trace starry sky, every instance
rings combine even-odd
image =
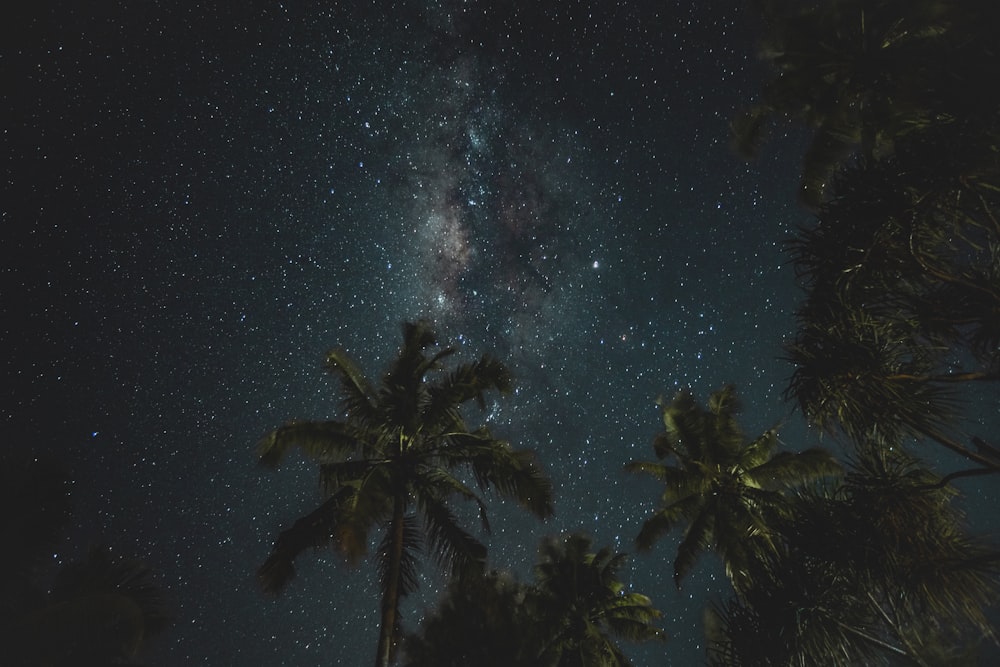
[[[350,572],[327,552],[300,559],[299,576],[278,600],[261,596],[252,577],[279,531],[316,505],[316,471],[296,456],[277,473],[256,467],[252,448],[259,437],[285,420],[336,417],[334,387],[319,367],[325,350],[341,344],[376,378],[399,346],[401,321],[427,317],[466,360],[490,351],[511,365],[517,389],[477,415],[516,446],[535,449],[556,487],[556,517],[543,524],[495,500],[489,553],[494,566],[527,574],[542,535],[579,529],[626,552],[657,496],[656,484],[621,472],[627,460],[652,458],[650,441],[660,426],[655,397],[689,385],[700,396],[734,382],[748,405],[742,424],[753,434],[787,418],[784,443],[797,449],[817,442],[780,395],[791,369],[779,359],[799,293],[781,243],[810,216],[794,203],[802,136],[780,133],[757,162],[743,163],[728,148],[728,121],[753,100],[763,74],[754,54],[755,18],[740,2],[466,2],[451,0],[384,2],[32,2],[5,29],[2,236],[3,421],[11,444],[62,459],[72,474],[73,523],[51,566],[82,556],[87,544],[103,544],[153,565],[173,607],[176,624],[153,644],[149,664],[367,664],[374,653],[378,619],[373,567]],[[627,649],[638,665],[691,665],[703,658],[701,608],[729,588],[711,557],[676,591],[670,580],[674,537],[632,560],[626,578],[664,611],[668,644]],[[413,631],[442,583],[428,562],[422,592],[407,601],[404,624]]]

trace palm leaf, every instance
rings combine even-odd
[[[711,454],[710,461],[726,465],[735,460],[744,444],[742,431],[735,417],[742,409],[734,385],[726,385],[719,391],[712,393],[709,398],[707,414],[703,412],[704,417],[709,428],[703,445]]]
[[[788,452],[780,452],[766,462],[748,471],[747,475],[765,489],[788,489],[800,486],[805,482],[827,477],[835,477],[842,474],[842,468],[829,452],[820,448],[812,448],[798,453]]]
[[[538,465],[534,452],[527,450],[513,450],[508,443],[494,439],[484,428],[472,433],[453,434],[438,452],[450,467],[461,465],[469,465],[480,489],[494,489],[502,496],[513,500],[540,518],[546,518],[553,514],[553,496],[551,484]]]
[[[647,551],[664,535],[686,517],[685,511],[696,506],[701,500],[696,496],[691,496],[682,501],[658,510],[644,522],[635,540],[636,548],[641,551]]]
[[[436,495],[446,496],[454,494],[477,504],[481,527],[484,533],[489,534],[491,530],[484,501],[471,489],[465,484],[445,470],[439,467],[427,466],[421,466],[418,471],[418,479],[413,482],[419,492],[432,492]]]
[[[688,468],[681,468],[649,462],[633,461],[625,465],[625,471],[632,473],[646,473],[658,479],[664,483],[664,489],[660,501],[665,505],[670,505],[691,495],[705,492],[710,488],[715,475],[712,470],[692,462]]]
[[[156,583],[153,570],[143,561],[113,555],[107,547],[91,547],[84,560],[64,565],[56,575],[49,592],[50,609],[64,603],[78,601],[83,602],[82,611],[98,612],[103,611],[100,604],[94,606],[90,604],[104,598],[119,601],[113,606],[129,608],[136,612],[141,641],[160,633],[169,625],[170,618],[163,592]],[[108,622],[98,633],[112,632],[114,614],[103,618]],[[76,619],[87,624],[86,617]]]
[[[651,624],[663,616],[661,611],[654,609],[635,606],[628,609],[628,616],[608,615],[601,619],[613,635],[632,641],[647,641],[651,640],[666,641],[666,635],[661,629]]]
[[[663,406],[662,413],[666,434],[673,449],[684,453],[684,458],[698,460],[702,458],[704,453],[702,448],[707,439],[707,427],[704,413],[695,401],[693,395],[687,390],[681,390],[675,396],[671,403]]]
[[[359,443],[357,431],[346,424],[338,421],[315,422],[311,421],[292,421],[268,433],[257,443],[256,452],[259,464],[275,469],[281,462],[289,448],[297,447],[309,458],[320,463],[342,460],[356,449]]]
[[[642,473],[647,474],[658,480],[669,484],[676,485],[689,475],[688,473],[673,466],[652,462],[636,461],[632,461],[624,466],[624,471],[630,473]]]
[[[712,545],[714,517],[712,512],[704,508],[694,518],[686,530],[683,538],[678,548],[677,555],[674,561],[674,572],[673,576],[675,584],[679,589],[681,581],[697,561],[703,551]]]
[[[673,455],[677,458],[679,462],[684,463],[689,460],[688,455],[684,452],[676,450],[676,437],[665,431],[661,431],[655,435],[652,443],[655,456],[661,460]]]
[[[502,362],[488,355],[484,355],[476,362],[460,365],[429,389],[430,401],[427,411],[427,421],[432,424],[462,423],[458,414],[458,407],[468,401],[475,399],[482,410],[486,407],[484,393],[491,388],[503,393],[509,392],[511,385],[511,378],[509,370]]]
[[[437,338],[430,322],[425,319],[414,323],[408,322],[403,323],[403,345],[398,355],[390,365],[389,369],[384,378],[384,384],[388,386],[403,386],[422,381],[426,372],[432,368],[439,359],[452,353],[450,348],[438,353],[432,360],[427,357],[424,352],[426,348],[437,345]]]
[[[746,446],[740,456],[740,464],[743,469],[748,470],[758,467],[770,459],[778,443],[777,428],[775,427],[762,434]]]
[[[324,366],[328,372],[337,376],[340,380],[342,399],[342,406],[347,414],[353,419],[358,420],[362,425],[371,426],[377,424],[378,415],[375,404],[376,396],[375,392],[354,360],[342,348],[334,348],[327,353]]]
[[[318,548],[333,539],[338,522],[346,504],[354,493],[354,488],[344,487],[336,494],[327,499],[320,507],[294,523],[292,527],[280,533],[267,560],[258,570],[257,577],[258,583],[266,594],[276,594],[284,589],[295,575],[294,561],[300,553],[310,548]]]
[[[756,157],[765,137],[765,124],[770,114],[769,110],[762,106],[756,106],[736,118],[730,123],[730,134],[733,147],[739,156],[748,160]]]
[[[403,534],[402,553],[399,568],[399,589],[397,601],[415,591],[419,588],[419,583],[417,563],[417,556],[421,551],[421,534],[416,517],[411,515],[403,518]],[[387,531],[380,543],[376,560],[378,577],[383,594],[387,585],[387,580],[392,540],[392,531]]]
[[[344,485],[352,485],[358,488],[367,475],[378,462],[367,460],[350,460],[334,463],[325,463],[320,465],[320,488],[324,498],[336,492]]]
[[[624,553],[614,553],[609,547],[605,547],[594,557],[593,566],[599,569],[600,578],[607,586],[612,586],[616,579],[620,570],[626,563],[628,559],[628,554]]]
[[[449,508],[430,493],[419,493],[416,500],[418,508],[423,518],[427,534],[428,547],[443,568],[454,575],[471,568],[481,568],[486,558],[486,547],[460,527],[454,515]]]
[[[353,493],[345,504],[338,523],[335,539],[335,547],[347,560],[350,565],[356,565],[367,552],[370,532],[372,528],[385,524],[392,515],[397,490],[390,467],[386,465],[369,466],[366,476],[356,482],[344,487],[354,489]]]

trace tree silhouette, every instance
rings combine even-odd
[[[822,664],[828,665],[885,664],[952,665],[971,655],[983,638],[993,638],[992,626],[984,611],[1000,594],[1000,551],[967,533],[961,513],[952,505],[956,492],[895,446],[891,451],[884,443],[866,443],[838,488],[802,492],[778,528],[780,549],[766,561],[764,572],[751,588],[707,614],[712,665]]]
[[[543,631],[538,654],[539,664],[554,667],[623,667],[631,664],[615,642],[615,637],[633,641],[665,640],[664,632],[653,624],[663,615],[645,595],[625,591],[625,585],[617,579],[627,555],[605,548],[595,553],[591,552],[591,540],[584,535],[573,534],[563,537],[543,540],[539,561],[534,570],[535,577],[533,609]]]
[[[662,615],[645,595],[627,591],[618,577],[626,557],[607,548],[593,553],[590,539],[579,533],[542,540],[532,585],[521,584],[509,576],[493,572],[485,574],[472,572],[453,581],[434,614],[424,622],[421,634],[408,636],[405,646],[407,667],[462,667],[469,665],[504,667],[622,667],[630,664],[615,640],[641,641],[664,640],[663,630],[653,625]]]
[[[113,555],[107,548],[92,548],[84,560],[66,565],[58,573],[44,604],[26,616],[21,641],[29,658],[26,664],[50,665],[54,667],[68,667],[72,665],[131,664],[148,641],[166,629],[170,619],[161,589],[156,585],[151,568],[141,561]]]
[[[734,145],[748,158],[756,154],[769,120],[779,116],[802,122],[814,132],[804,159],[800,193],[803,203],[816,208],[829,197],[828,184],[835,171],[855,156],[873,158],[892,154],[897,139],[950,120],[959,70],[951,69],[964,63],[966,69],[989,61],[988,40],[969,46],[969,25],[992,11],[973,2],[961,5],[933,0],[839,0],[814,4],[791,3],[778,0],[761,0],[756,3],[767,27],[758,51],[775,75],[764,84],[759,102],[733,122]]]
[[[1000,167],[995,156],[1000,147],[1000,132],[966,132],[957,123],[902,142],[892,159],[861,162],[837,178],[837,196],[823,207],[814,228],[803,230],[792,244],[793,262],[807,292],[806,302],[798,310],[799,331],[786,350],[796,367],[787,391],[811,421],[830,431],[842,430],[855,441],[867,439],[875,429],[891,441],[910,435],[932,439],[987,468],[1000,469],[1000,458],[972,450],[954,432],[963,385],[1000,380],[1000,225],[994,212],[1000,204]]]
[[[530,589],[509,575],[493,571],[487,572],[470,571],[452,579],[435,611],[424,619],[420,633],[407,635],[404,643],[402,664],[408,667],[465,667],[472,664],[481,667],[526,667],[533,664],[529,658],[536,641],[537,622],[528,612],[525,603]]]
[[[839,467],[830,455],[822,449],[810,449],[799,453],[785,452],[775,453],[778,442],[776,429],[771,429],[752,441],[746,441],[736,419],[740,409],[734,387],[728,386],[710,396],[707,409],[699,405],[688,391],[680,391],[670,403],[660,400],[665,430],[656,436],[653,446],[658,460],[675,458],[677,463],[631,462],[625,470],[650,474],[665,484],[660,507],[644,523],[635,541],[640,550],[649,550],[657,540],[685,520],[688,524],[674,562],[674,581],[678,586],[705,548],[713,548],[721,557],[727,574],[737,591],[746,589],[752,582],[753,561],[776,549],[772,523],[786,511],[783,491],[839,472]]]
[[[326,369],[340,380],[341,401],[346,417],[338,421],[289,422],[264,436],[256,449],[262,465],[277,466],[289,448],[297,447],[319,465],[323,504],[279,535],[271,554],[257,573],[263,590],[277,594],[294,576],[294,559],[307,548],[331,543],[353,565],[367,552],[370,531],[376,527],[385,531],[378,548],[377,563],[382,594],[380,634],[375,664],[384,667],[390,663],[400,636],[399,600],[416,588],[417,553],[422,544],[452,574],[483,565],[486,547],[463,528],[447,502],[454,497],[476,504],[484,531],[489,529],[485,502],[457,473],[468,473],[480,489],[494,489],[543,519],[552,513],[551,485],[537,466],[532,452],[512,449],[508,443],[495,439],[487,428],[469,429],[459,411],[463,404],[474,399],[485,408],[484,392],[493,389],[504,392],[510,388],[508,368],[488,355],[444,373],[442,361],[455,351],[449,347],[429,356],[425,350],[437,344],[428,322],[404,324],[403,346],[376,389],[368,383],[352,360],[339,348],[327,354]]]

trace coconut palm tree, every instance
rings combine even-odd
[[[681,390],[669,404],[660,399],[665,430],[654,439],[654,452],[660,461],[673,458],[677,463],[633,462],[626,466],[626,471],[650,474],[665,484],[661,505],[644,523],[636,539],[639,550],[649,550],[659,538],[684,521],[688,523],[674,562],[674,580],[677,587],[705,549],[712,548],[721,556],[727,574],[737,591],[745,590],[751,582],[754,563],[762,553],[772,553],[777,549],[772,523],[786,511],[782,491],[837,473],[840,468],[827,451],[816,448],[797,453],[787,452],[774,453],[778,443],[777,429],[771,429],[752,441],[746,441],[736,419],[740,408],[734,387],[727,386],[710,396],[707,410],[698,404],[690,392]]]
[[[620,667],[631,664],[616,643],[619,638],[631,641],[665,640],[664,632],[653,624],[663,615],[645,595],[628,591],[617,576],[627,556],[605,548],[593,553],[590,539],[580,533],[545,539],[541,544],[532,585],[522,584],[506,573],[467,573],[453,580],[434,613],[426,619],[419,634],[407,636],[405,667],[464,667],[469,664],[490,667]]]
[[[457,498],[477,506],[483,530],[489,530],[484,499],[463,479],[465,472],[481,490],[492,489],[542,518],[552,515],[552,489],[530,451],[514,450],[484,427],[470,429],[459,412],[462,405],[473,399],[485,408],[485,392],[492,389],[504,392],[511,386],[508,368],[488,355],[444,373],[443,361],[455,351],[450,347],[428,355],[437,340],[428,322],[404,323],[402,348],[376,389],[343,350],[335,349],[326,356],[326,369],[340,381],[341,404],[346,416],[341,420],[290,422],[266,434],[256,449],[261,464],[276,467],[293,446],[318,464],[324,501],[314,510],[279,535],[272,552],[257,574],[264,591],[277,593],[294,577],[294,559],[308,547],[331,544],[354,565],[365,555],[372,529],[384,531],[379,545],[377,561],[381,587],[381,619],[376,666],[385,667],[391,662],[400,634],[399,600],[416,588],[417,553],[421,543],[451,573],[482,566],[486,552],[484,545],[461,526],[448,501]]]
[[[616,643],[615,638],[637,641],[665,640],[664,632],[653,624],[663,615],[645,595],[627,591],[618,576],[627,556],[607,548],[592,553],[590,538],[580,534],[573,534],[563,537],[543,540],[539,561],[534,570],[535,582],[528,605],[537,621],[541,640],[537,648],[537,662],[528,663],[552,667],[624,667],[631,664]]]
[[[470,571],[452,579],[433,613],[426,616],[418,633],[406,635],[401,663],[406,667],[466,667],[471,664],[480,667],[529,667],[539,625],[529,613],[525,602],[530,594],[530,588],[516,580],[512,575],[495,571],[483,572]]]

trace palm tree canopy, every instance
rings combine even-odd
[[[617,638],[636,642],[666,639],[663,631],[654,624],[663,616],[645,595],[630,591],[618,578],[627,556],[607,548],[594,552],[589,538],[579,533],[546,539],[542,542],[532,584],[522,584],[505,572],[466,573],[452,582],[437,608],[424,622],[420,634],[407,636],[405,648],[407,667],[439,667],[475,665],[514,667],[620,667],[631,664],[616,643]]]
[[[984,612],[998,597],[1000,555],[995,546],[968,533],[961,512],[952,504],[957,492],[898,447],[890,451],[884,444],[869,441],[859,445],[859,453],[837,486],[802,490],[793,499],[791,512],[779,521],[780,549],[767,563],[763,575],[749,589],[710,612],[708,619],[710,664],[729,665],[806,664],[856,665],[897,664],[898,656],[908,656],[907,664],[961,664],[958,659],[995,631]]]
[[[473,400],[483,407],[487,391],[508,392],[512,381],[507,367],[489,355],[446,371],[444,361],[456,351],[451,347],[432,351],[438,342],[428,322],[404,323],[402,348],[376,387],[368,382],[356,363],[341,349],[333,349],[325,359],[325,369],[338,380],[343,419],[326,421],[291,421],[266,434],[257,445],[258,462],[271,468],[279,465],[290,449],[297,448],[319,466],[323,504],[279,535],[272,553],[257,574],[264,591],[278,593],[294,575],[294,560],[304,549],[330,544],[354,565],[367,553],[372,529],[386,529],[377,557],[385,605],[394,607],[417,586],[416,555],[424,548],[450,573],[483,566],[486,547],[463,527],[449,504],[454,497],[471,502],[478,508],[482,530],[489,531],[483,491],[492,490],[542,518],[552,515],[552,489],[530,450],[514,450],[510,444],[494,437],[487,427],[469,428],[459,410],[463,404]],[[399,613],[390,613],[382,619],[395,627]],[[398,627],[382,629],[397,638]]]
[[[873,157],[891,155],[897,140],[952,121],[960,110],[984,107],[984,103],[974,99],[976,88],[988,88],[997,71],[992,49],[994,39],[983,26],[995,25],[996,11],[990,2],[953,2],[946,0],[837,0],[819,3],[795,3],[782,0],[763,0],[757,3],[767,28],[759,49],[760,58],[768,64],[774,75],[764,84],[758,103],[732,122],[734,145],[744,156],[753,157],[762,142],[769,118],[790,118],[802,122],[815,132],[804,159],[801,196],[804,203],[815,208],[828,198],[827,186],[835,170],[856,156]],[[984,86],[970,85],[964,72],[977,71]],[[995,99],[991,91],[978,96]]]
[[[636,539],[639,550],[649,550],[657,540],[682,522],[688,523],[674,563],[674,578],[677,586],[705,549],[712,548],[719,552],[731,580],[738,589],[749,583],[751,565],[757,551],[774,549],[770,522],[783,511],[782,491],[839,473],[839,466],[824,449],[812,449],[797,453],[774,453],[778,443],[777,430],[773,428],[753,440],[746,440],[736,418],[741,406],[734,387],[727,386],[710,396],[707,409],[699,405],[689,391],[680,391],[671,402],[660,401],[665,430],[655,437],[653,447],[659,462],[632,462],[626,466],[626,471],[648,473],[665,484],[660,506],[644,523]]]
[[[527,657],[536,626],[535,620],[527,615],[524,602],[529,589],[508,573],[490,572],[467,572],[451,581],[434,611],[425,617],[419,633],[406,635],[402,664],[408,667],[466,667],[470,665],[485,667],[530,667]]]
[[[572,665],[617,667],[631,664],[611,637],[616,637],[632,641],[666,640],[665,633],[653,624],[663,615],[644,594],[629,592],[617,577],[627,558],[625,553],[615,553],[607,547],[593,553],[591,538],[578,533],[542,541],[538,563],[534,569],[536,614],[549,630],[541,648],[541,665]]]

